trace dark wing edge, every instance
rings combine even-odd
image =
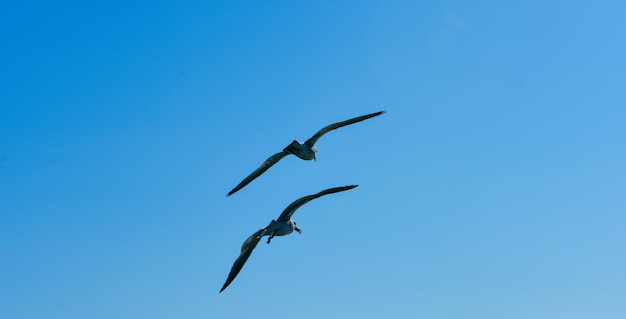
[[[348,125],[352,124],[374,117],[384,114],[386,111],[377,112],[361,116],[340,122],[334,123],[327,126],[318,131],[317,133],[307,140],[305,142],[306,145],[312,146],[316,143],[319,138],[328,132],[335,129]]]
[[[235,187],[226,195],[229,196],[240,190],[270,168],[272,166],[278,162],[279,160],[288,155],[289,154],[282,151],[275,154],[270,157],[259,167],[249,175],[245,178]]]
[[[250,256],[252,252],[257,245],[261,238],[262,233],[267,228],[263,228],[256,232],[252,235],[244,242],[242,246],[240,255],[233,264],[230,271],[226,281],[223,286],[219,291],[220,293],[228,287],[238,274]]]
[[[278,219],[278,221],[285,221],[290,219],[298,208],[310,201],[319,197],[330,194],[344,191],[352,189],[357,187],[359,185],[348,185],[350,186],[345,186],[330,188],[322,191],[315,194],[309,195],[298,199],[289,205],[281,214]]]

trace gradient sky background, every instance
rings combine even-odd
[[[145,1],[125,2],[38,1],[5,3],[0,15],[0,315],[1,319],[39,318],[407,318],[626,318],[626,2],[622,1],[356,1]],[[225,292],[218,294],[244,239],[274,218],[293,200],[329,187],[359,184],[354,190],[321,198],[302,207],[294,217],[304,234],[277,238],[269,245],[261,242],[237,279]],[[225,194],[270,155],[296,139],[304,141],[324,125],[384,109],[387,114],[328,134],[319,140],[317,163],[287,157],[237,194],[227,198]]]

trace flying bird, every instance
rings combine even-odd
[[[263,236],[268,236],[267,245],[276,236],[284,236],[292,233],[294,230],[301,234],[301,230],[291,218],[297,209],[308,202],[312,200],[325,195],[344,191],[352,189],[359,185],[351,185],[326,189],[318,193],[302,197],[290,204],[281,214],[277,220],[272,220],[269,225],[259,230],[246,239],[241,248],[241,253],[234,263],[231,269],[226,281],[220,291],[220,293],[229,286],[229,284],[233,281],[240,271]]]
[[[241,189],[251,182],[283,158],[288,155],[292,154],[304,160],[316,160],[316,155],[317,151],[314,145],[320,137],[329,132],[338,128],[359,122],[386,113],[384,111],[377,112],[357,117],[344,121],[331,124],[321,129],[310,138],[303,143],[301,143],[295,140],[281,151],[271,156],[259,167],[244,179],[227,194],[228,197]]]

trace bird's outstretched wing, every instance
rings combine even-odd
[[[385,111],[381,111],[373,113],[357,117],[344,121],[331,124],[325,127],[320,130],[310,138],[304,142],[308,145],[313,146],[321,136],[330,131],[344,126],[352,124],[374,117],[378,116],[385,113]]]
[[[275,154],[270,157],[259,167],[249,175],[245,178],[235,187],[226,195],[229,196],[233,194],[239,190],[244,187],[259,176],[284,157],[288,155],[288,153],[282,151]]]
[[[298,208],[310,201],[317,198],[325,195],[344,191],[352,189],[359,185],[349,185],[351,186],[346,186],[331,188],[322,191],[318,193],[302,197],[298,199],[289,205],[281,214],[277,221],[285,221],[289,220]]]
[[[254,249],[257,245],[261,238],[263,231],[267,228],[263,228],[256,232],[247,239],[243,244],[241,250],[240,256],[237,258],[232,267],[226,281],[220,291],[220,293],[229,286],[229,284],[233,281],[240,271],[248,259]]]

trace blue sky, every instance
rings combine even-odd
[[[289,1],[105,2],[36,2],[6,4],[0,15],[1,54],[0,97],[0,318],[268,318],[278,316],[305,318],[624,318],[626,314],[626,143],[626,43],[625,3],[618,1],[432,2],[402,1],[297,2]],[[297,198],[330,187],[359,184],[357,189],[320,198],[304,206],[293,216],[304,232],[260,243],[237,279],[223,293],[218,294],[243,241]],[[324,125],[384,109],[385,115],[332,132],[319,140],[317,163],[287,157],[237,194],[227,198],[225,194],[264,160],[295,139],[305,140]]]

